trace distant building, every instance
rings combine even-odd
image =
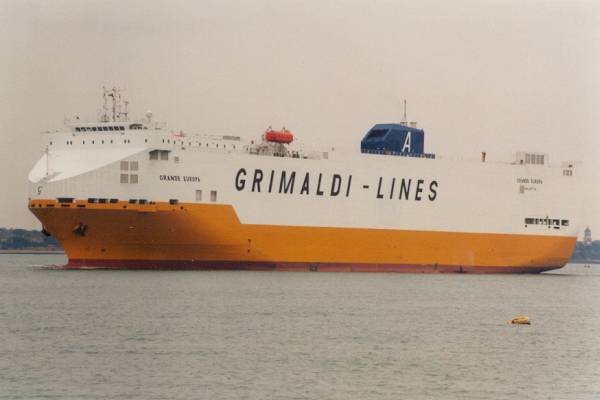
[[[592,244],[592,242],[591,229],[588,227],[587,226],[584,232],[583,244],[586,246],[591,246]]]

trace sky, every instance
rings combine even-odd
[[[233,134],[256,138],[269,126],[286,126],[305,142],[358,150],[361,137],[375,123],[401,120],[403,98],[408,100],[408,116],[426,130],[426,151],[457,158],[475,159],[485,150],[489,161],[512,161],[517,151],[547,152],[551,161],[576,160],[583,185],[576,195],[584,198],[586,224],[600,231],[600,1],[458,1],[304,0],[132,1],[88,0],[26,1],[0,0],[0,130],[0,227],[40,228],[27,209],[27,173],[42,154],[41,131],[61,129],[66,116],[95,119],[101,106],[102,86],[121,88],[134,118],[151,109],[155,119],[166,121],[171,129],[197,133]]]

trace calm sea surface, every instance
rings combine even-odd
[[[47,267],[66,262],[63,256],[35,255],[0,255],[0,399],[367,399],[600,399],[600,266],[570,265],[556,272],[537,275],[397,274],[163,271],[65,271]],[[531,326],[509,326],[505,321],[521,313],[532,317]]]

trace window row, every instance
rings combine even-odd
[[[525,164],[530,164],[543,165],[544,163],[544,158],[545,158],[543,154],[539,154],[527,153],[525,155]]]
[[[98,142],[98,144],[106,144],[104,143],[110,144],[114,144],[114,140],[101,140],[95,141],[97,140],[92,140],[87,143],[93,144],[97,144],[95,143]],[[131,139],[123,139],[123,144],[127,144],[131,143]],[[66,145],[72,145],[75,143],[72,141],[65,141]],[[87,141],[83,140],[81,144],[85,145]],[[147,143],[147,139],[145,139],[145,143]],[[49,143],[52,145],[52,142]]]
[[[138,171],[139,164],[138,161],[121,161],[120,164],[120,170],[123,171],[129,171],[127,170],[134,171]]]
[[[126,127],[122,126],[100,126],[98,127],[76,127],[75,130],[77,132],[89,132],[108,131],[124,131]]]
[[[201,190],[196,190],[196,201],[198,202],[202,202],[203,200],[203,191]],[[211,190],[210,193],[210,202],[216,202],[217,200],[217,191],[215,190]]]
[[[168,160],[169,158],[169,150],[153,150],[149,152],[149,159],[152,160]]]
[[[561,226],[565,227],[569,226],[569,220],[565,219],[560,220],[558,219],[552,219],[547,217],[545,218],[525,218],[525,226],[530,225],[541,225],[550,227],[553,226],[557,229]]]
[[[120,174],[120,183],[125,184],[137,184],[138,182],[138,175],[136,174],[122,174],[124,173]]]
[[[162,139],[162,143],[170,144],[172,140],[168,139]],[[195,142],[195,145],[202,147],[204,143],[200,142]],[[194,142],[190,142],[188,141],[187,143],[188,147],[192,147],[194,144]],[[223,144],[222,143],[221,148],[226,149],[228,149],[227,144]],[[235,144],[231,144],[229,148],[233,149],[237,149]],[[186,143],[182,140],[178,141],[181,145],[185,145]],[[213,143],[215,148],[220,148],[218,143]],[[206,142],[204,144],[205,147],[209,147],[210,143]],[[177,140],[173,140],[173,144],[177,144],[178,142]]]

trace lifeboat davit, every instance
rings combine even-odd
[[[265,141],[272,142],[288,144],[293,141],[293,135],[290,131],[283,128],[279,131],[274,130],[269,128],[265,133]]]

